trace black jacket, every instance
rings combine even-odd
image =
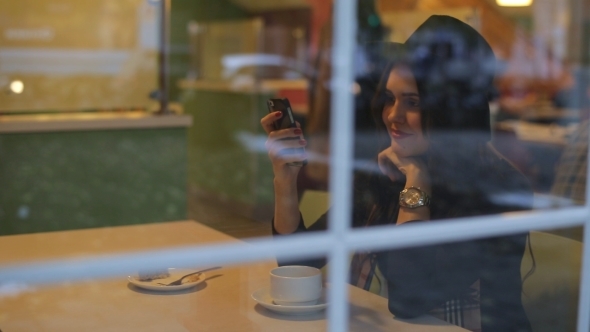
[[[480,280],[480,299],[482,332],[519,332],[532,331],[521,302],[522,285],[520,268],[528,234],[515,235],[397,250],[384,251],[376,253],[377,263],[388,284],[389,311],[397,317],[410,318],[424,314],[441,305],[446,301],[464,295],[475,281]],[[483,152],[474,169],[478,169],[476,182],[469,181],[469,175],[459,171],[456,179],[447,181],[465,181],[465,185],[454,185],[434,186],[431,201],[431,215],[433,220],[424,222],[434,222],[438,219],[493,214],[530,209],[532,204],[532,192],[526,178],[505,160],[491,151]],[[397,219],[397,199],[403,184],[395,184],[379,173],[356,172],[354,178],[353,211],[353,227],[376,226],[395,223]],[[301,220],[297,232],[326,230],[328,212],[307,230]],[[325,260],[316,259],[296,262],[279,262],[280,265],[297,264],[321,267],[325,265]],[[380,211],[376,219],[367,226],[367,219],[374,206],[378,206]],[[401,227],[411,227],[412,221]]]

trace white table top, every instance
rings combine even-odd
[[[193,289],[171,293],[161,293],[141,290],[128,283],[125,277],[35,287],[19,292],[9,293],[0,286],[0,331],[170,331],[323,331],[327,329],[326,312],[320,312],[303,316],[284,316],[264,309],[251,298],[253,291],[269,285],[268,272],[277,262],[267,261],[238,266],[225,266],[221,269],[205,273],[208,279]],[[0,265],[30,261],[157,249],[183,245],[239,241],[193,221],[154,224],[9,236],[0,236]],[[352,286],[349,290],[351,307],[349,325],[351,331],[434,331],[467,331],[429,316],[425,316],[411,320],[398,320],[388,312],[386,299]]]
[[[574,123],[567,126],[540,124],[517,120],[508,120],[496,123],[496,129],[506,130],[514,132],[519,140],[526,142],[550,145],[564,147],[568,142],[568,136],[572,134],[577,128],[578,124]]]

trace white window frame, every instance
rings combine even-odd
[[[465,218],[399,228],[389,227],[358,229],[353,231],[350,227],[351,202],[353,128],[353,97],[350,92],[353,81],[353,54],[356,36],[356,0],[336,0],[335,4],[334,39],[332,58],[333,68],[331,113],[339,115],[331,117],[331,128],[339,128],[331,131],[331,164],[330,187],[332,206],[328,230],[322,233],[294,235],[277,241],[270,238],[253,239],[246,245],[238,243],[187,247],[105,257],[92,257],[1,267],[0,272],[0,283],[25,283],[30,284],[60,282],[66,274],[69,280],[117,276],[132,272],[148,264],[158,267],[231,264],[251,262],[277,258],[298,258],[314,256],[325,256],[330,260],[328,322],[329,332],[348,332],[348,256],[358,250],[394,249],[520,233],[528,231],[583,226],[585,239],[590,237],[590,205],[587,199],[585,206],[548,211],[538,211],[489,216]],[[578,314],[578,332],[590,331],[590,248],[584,245]],[[586,186],[586,197],[590,197],[590,186]]]

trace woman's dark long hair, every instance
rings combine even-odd
[[[390,61],[385,68],[373,103],[372,112],[380,138],[380,151],[390,145],[390,139],[382,120],[383,102],[388,78],[392,69],[401,65],[409,67],[415,78],[420,98],[422,129],[430,147],[424,156],[432,182],[432,197],[431,216],[436,219],[462,216],[466,211],[473,216],[479,209],[490,214],[490,200],[495,199],[495,194],[504,189],[492,181],[486,181],[495,171],[488,160],[495,158],[488,146],[491,136],[489,109],[489,98],[492,92],[495,67],[495,59],[492,49],[481,35],[467,24],[448,16],[432,16],[419,27],[404,44],[392,44],[388,53]]]
[[[497,190],[488,187],[490,183],[485,181],[486,173],[495,171],[486,167],[489,150],[487,145],[491,138],[489,107],[489,98],[493,89],[493,82],[496,65],[496,59],[490,46],[478,32],[468,25],[454,18],[447,16],[432,16],[413,33],[404,45],[411,71],[414,75],[420,97],[422,127],[430,143],[427,159],[432,178],[433,196],[446,196],[448,206],[440,207],[447,211],[437,211],[436,206],[433,207],[433,217],[446,217],[438,214],[443,213],[448,217],[460,212],[447,212],[455,206],[466,207],[465,197],[469,197],[472,204],[469,208],[473,213],[491,198],[486,196]]]
[[[387,81],[393,68],[397,66],[408,66],[415,78],[419,95],[422,130],[429,143],[428,151],[421,157],[426,163],[431,179],[432,190],[430,211],[432,219],[437,219],[488,214],[530,209],[532,205],[532,191],[527,179],[490,148],[491,132],[489,110],[489,98],[492,92],[495,67],[495,57],[489,45],[479,33],[463,22],[447,16],[432,16],[420,26],[404,44],[392,44],[388,53],[390,61],[384,68],[373,104],[372,113],[379,135],[380,152],[390,145],[390,139],[382,119]],[[390,197],[399,193],[404,183],[396,183],[386,186],[379,186],[378,200],[366,224],[378,224],[395,223],[392,217],[397,215],[400,206]],[[518,251],[525,248],[526,237],[516,235],[491,240],[480,244],[471,243],[473,252],[480,250],[493,252],[501,248],[513,248],[515,256],[503,258],[519,260]],[[529,242],[528,247],[533,260],[533,266],[526,275],[522,283],[534,272],[536,264]]]

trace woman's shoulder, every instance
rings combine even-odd
[[[459,165],[455,169],[448,171],[451,175],[439,180],[433,188],[433,197],[436,189],[436,196],[432,199],[436,209],[435,215],[444,217],[451,216],[461,216],[484,215],[532,209],[533,196],[530,183],[526,177],[503,156],[489,144],[480,147],[477,152],[477,157]]]
[[[482,169],[481,185],[484,192],[488,195],[488,199],[495,203],[508,207],[508,210],[515,210],[530,209],[532,205],[533,190],[529,179],[521,172],[504,156],[500,153],[489,143],[481,155]]]
[[[481,163],[485,171],[489,171],[487,176],[492,180],[500,180],[504,179],[508,180],[512,180],[515,182],[507,181],[500,181],[504,184],[509,184],[513,183],[523,187],[523,189],[530,189],[531,187],[530,183],[526,177],[518,168],[496,149],[492,144],[488,143],[482,151],[480,158]]]

